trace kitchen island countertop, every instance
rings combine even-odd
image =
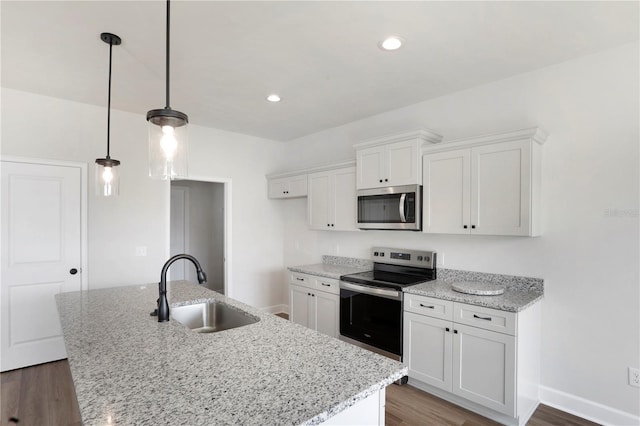
[[[57,294],[56,298],[83,425],[104,424],[318,424],[345,410],[407,374],[406,367],[397,362],[266,313],[197,285],[181,280],[168,283],[169,299],[171,307],[216,299],[259,318],[257,323],[216,333],[202,334],[193,332],[173,319],[161,324],[149,314],[155,307],[159,287],[154,284]]]

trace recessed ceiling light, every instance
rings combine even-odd
[[[276,94],[272,94],[267,97],[267,99],[268,101],[276,103],[276,102],[280,102],[281,100],[280,96]]]
[[[379,43],[379,47],[384,50],[391,51],[399,49],[403,44],[405,40],[400,37],[396,36],[392,36],[387,38]]]

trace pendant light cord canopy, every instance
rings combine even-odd
[[[166,1],[166,79],[165,83],[166,89],[166,101],[164,109],[156,109],[148,111],[147,118],[149,125],[149,174],[152,178],[169,179],[187,177],[187,132],[188,116],[182,112],[171,109],[170,104],[170,0]]]
[[[112,64],[112,49],[114,45],[120,45],[122,41],[120,37],[114,34],[108,33],[101,33],[100,37],[103,42],[109,44],[109,61],[108,94],[107,119],[107,153],[105,158],[100,158],[96,159],[96,194],[104,196],[111,196],[118,195],[119,189],[119,179],[113,168],[120,165],[120,161],[110,157],[110,118],[111,96]]]

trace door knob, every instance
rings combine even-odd
[[[78,273],[78,270],[75,268],[71,268],[73,269],[70,269],[69,273],[72,275],[74,275]]]

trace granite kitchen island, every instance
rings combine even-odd
[[[164,324],[148,314],[155,308],[158,291],[157,284],[65,293],[56,296],[68,357],[83,424],[88,425],[101,424],[187,424],[191,425],[230,424],[310,424],[331,423],[361,409],[370,411],[374,400],[377,411],[383,411],[385,387],[407,374],[407,368],[399,363],[256,309],[189,282],[177,281],[168,284],[169,301],[172,307],[216,299],[259,318],[257,323],[215,333],[198,334],[172,319]]]

